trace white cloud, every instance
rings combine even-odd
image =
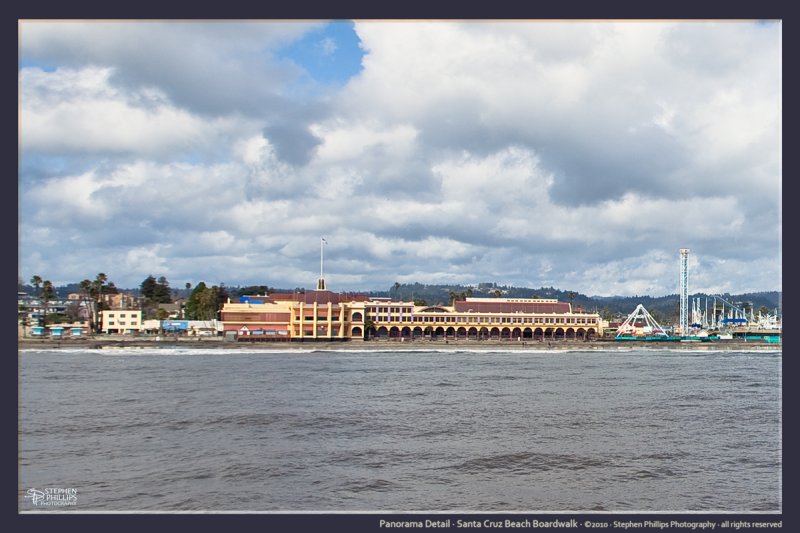
[[[20,123],[22,149],[26,151],[58,152],[73,152],[93,154],[112,152],[152,156],[160,156],[214,151],[214,144],[235,132],[237,128],[246,127],[246,122],[233,117],[209,120],[194,115],[171,104],[159,90],[151,87],[125,93],[111,85],[112,69],[90,67],[79,70],[59,70],[47,72],[34,68],[25,68],[20,71],[21,99]]]
[[[696,286],[737,292],[780,288],[781,101],[781,26],[748,22],[506,22],[360,21],[354,25],[364,49],[363,70],[334,95],[295,90],[302,70],[271,54],[318,24],[299,23],[23,23],[21,32],[20,105],[20,272],[60,265],[66,282],[92,276],[99,266],[85,258],[100,257],[117,285],[138,284],[149,272],[181,280],[311,287],[318,276],[318,238],[326,235],[329,285],[338,290],[386,288],[395,281],[550,285],[591,294],[663,294],[675,291],[677,249],[688,245],[698,259]]]

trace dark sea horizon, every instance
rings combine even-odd
[[[20,512],[423,512],[780,513],[782,509],[781,348],[747,351],[644,349],[592,350],[381,350],[120,348],[116,349],[24,349],[19,351],[19,467],[18,508]]]

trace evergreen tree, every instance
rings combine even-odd
[[[194,320],[211,320],[216,318],[220,304],[220,300],[227,299],[227,291],[223,288],[215,286],[210,288],[203,282],[199,282],[193,290],[187,302],[185,310],[187,319]]]
[[[169,285],[169,283],[165,277],[161,276],[155,286],[154,290],[153,301],[157,303],[171,303],[172,301],[171,291]]]
[[[185,309],[186,318],[190,320],[212,320],[217,318],[218,311],[227,300],[229,296],[228,291],[224,284],[217,286],[208,287],[204,282],[199,282],[192,292],[186,304]]]
[[[150,275],[140,284],[140,294],[144,299],[152,301],[154,298],[156,287],[156,280],[154,276]]]

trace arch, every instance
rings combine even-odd
[[[588,328],[587,331],[587,339],[592,340],[594,340],[595,339],[597,334],[595,329],[593,328]]]
[[[578,338],[582,340],[585,340],[586,338],[586,330],[585,332],[584,328],[578,328],[576,332],[576,338]]]
[[[470,339],[477,339],[478,337],[478,329],[475,327],[470,327],[467,332],[467,338]]]
[[[522,332],[522,338],[525,339],[530,339],[533,337],[532,330],[530,327],[525,327]]]
[[[575,339],[576,337],[575,331],[574,329],[570,327],[571,328],[567,328],[565,334],[565,338],[570,339]]]
[[[541,327],[537,327],[533,332],[533,338],[536,339],[543,340],[545,335],[543,330]]]
[[[357,311],[352,314],[352,321],[355,322],[362,322],[363,320],[363,315],[362,313]]]
[[[479,339],[484,339],[489,338],[489,331],[487,327],[481,327],[478,333]]]
[[[555,330],[554,334],[554,338],[557,339],[564,339],[565,337],[565,332],[563,328],[560,327]]]
[[[381,326],[377,329],[377,333],[376,331],[378,337],[384,337],[388,336],[388,330],[386,326]]]
[[[432,306],[430,307],[426,307],[420,310],[419,312],[423,312],[442,313],[447,313],[451,312],[449,310],[442,307],[436,306]]]
[[[412,337],[423,336],[423,331],[421,327],[417,326],[413,329],[412,333]]]
[[[511,334],[510,337],[514,340],[516,340],[522,337],[522,330],[518,327],[516,327],[511,330]]]
[[[456,337],[459,338],[463,338],[467,337],[467,331],[465,327],[459,327],[456,331]]]
[[[434,331],[434,335],[437,337],[445,334],[445,330],[444,329],[442,326],[437,326]]]
[[[501,335],[500,336],[501,340],[504,339],[510,339],[511,337],[511,329],[507,327],[503,327],[501,331]]]
[[[363,332],[361,327],[357,326],[352,328],[351,337],[354,338],[363,338]]]
[[[489,333],[489,337],[494,339],[495,338],[500,338],[500,330],[496,327],[492,327]]]
[[[402,331],[400,333],[402,337],[410,337],[411,335],[411,328],[408,326],[404,326],[401,330]]]
[[[399,336],[400,331],[398,327],[396,326],[392,326],[389,330],[389,337],[395,338]]]
[[[377,334],[375,328],[372,326],[365,328],[365,339],[374,338]]]
[[[447,337],[451,337],[455,336],[455,328],[451,326],[446,329],[445,334]]]
[[[552,328],[546,328],[544,334],[544,338],[549,339],[553,339],[555,336],[554,329]]]

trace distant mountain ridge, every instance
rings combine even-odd
[[[453,294],[458,296],[489,297],[522,298],[548,298],[571,302],[574,308],[580,307],[587,311],[597,311],[605,318],[626,317],[641,303],[657,320],[678,321],[680,299],[678,294],[659,296],[590,296],[574,291],[557,289],[551,286],[537,288],[506,286],[493,283],[483,283],[473,286],[430,284],[413,284],[396,284],[387,291],[370,292],[369,295],[389,297],[405,300],[423,300],[429,305],[437,304],[444,305],[449,303]],[[756,312],[763,307],[773,314],[782,307],[782,291],[766,291],[761,292],[734,294],[725,293],[715,295],[735,304],[745,304],[748,310],[751,306]],[[705,299],[708,299],[709,309],[713,304],[714,294],[696,293],[690,295],[690,299],[701,297],[701,306],[705,307]]]

